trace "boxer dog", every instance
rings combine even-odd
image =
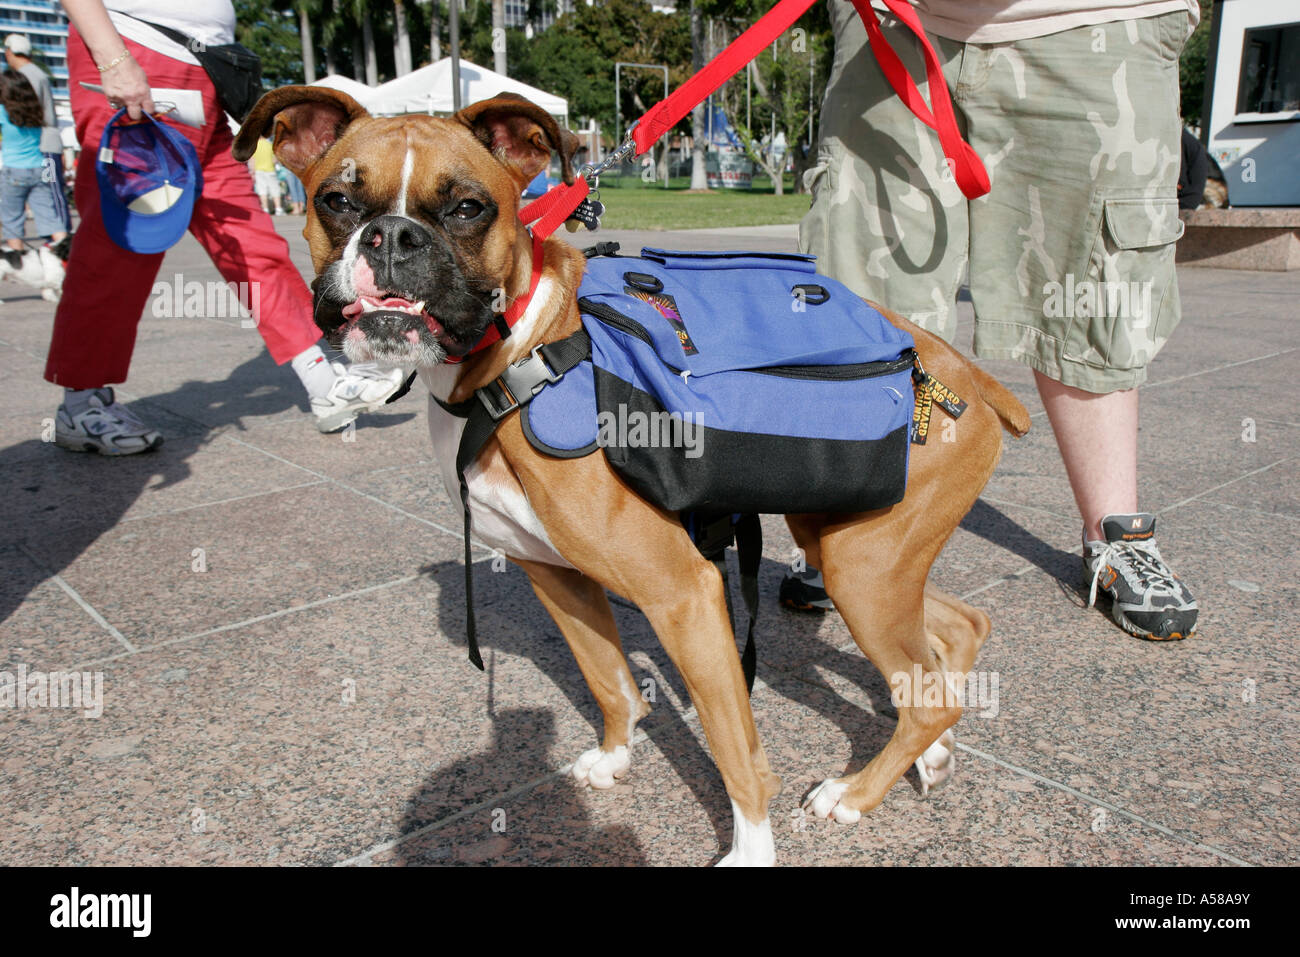
[[[538,106],[510,94],[477,103],[446,119],[420,115],[374,118],[346,94],[324,88],[293,86],[269,92],[255,106],[235,141],[234,156],[246,160],[260,135],[272,135],[277,158],[303,180],[310,198],[306,236],[316,270],[316,321],[350,359],[416,367],[431,396],[449,404],[464,400],[538,345],[566,337],[581,326],[576,294],[586,262],[579,251],[559,239],[545,241],[540,282],[509,338],[469,355],[506,302],[527,293],[532,271],[532,239],[516,218],[522,190],[559,152],[564,182],[571,182],[575,139]],[[577,758],[572,774],[591,788],[608,788],[628,772],[634,727],[647,711],[625,659],[605,590],[624,595],[641,609],[686,682],[734,810],[733,845],[721,865],[772,864],[775,854],[767,807],[781,787],[759,743],[718,570],[696,548],[677,518],[635,495],[599,454],[561,460],[533,450],[514,413],[505,418],[467,475],[476,536],[520,565],[568,643],[603,715],[603,740]],[[937,338],[888,311],[882,312],[912,335],[924,367],[968,403],[957,441],[913,446],[906,497],[899,505],[862,514],[788,515],[793,536],[816,568],[859,647],[885,677],[920,673],[939,684],[969,672],[991,627],[987,615],[926,583],[932,563],[991,476],[1000,455],[1002,427],[1019,436],[1029,428],[1026,410],[1004,387]],[[953,727],[962,710],[949,695],[940,703],[903,700],[892,739],[863,769],[823,782],[805,799],[806,813],[850,825],[875,806],[913,763],[927,788],[952,771]],[[449,495],[457,501],[456,449],[464,422],[430,400],[430,430]]]

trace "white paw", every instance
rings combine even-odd
[[[804,804],[805,813],[820,819],[828,819],[833,816],[837,823],[848,825],[857,823],[861,817],[861,812],[838,803],[849,786],[847,782],[838,782],[833,779],[827,779],[813,790]]]
[[[916,760],[915,765],[921,782],[922,798],[926,797],[930,790],[936,789],[947,783],[955,769],[955,737],[950,730],[945,732]]]
[[[585,752],[575,761],[572,771],[574,777],[580,782],[597,789],[606,789],[614,787],[617,779],[623,777],[630,768],[630,749],[626,746],[617,746],[611,753],[595,747]]]
[[[717,867],[772,867],[775,863],[775,847],[769,818],[765,817],[761,823],[755,824],[747,819],[735,801],[732,801],[733,817],[733,846],[730,852],[717,863]]]

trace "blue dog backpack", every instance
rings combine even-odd
[[[741,662],[747,686],[752,687],[756,664],[754,635],[761,542],[760,513],[856,512],[888,507],[904,498],[910,443],[925,441],[932,386],[916,358],[913,339],[842,284],[816,274],[811,256],[741,252],[677,252],[646,248],[640,257],[614,256],[615,244],[589,249],[586,273],[578,294],[583,328],[567,338],[538,346],[470,398],[444,410],[467,419],[456,458],[464,522],[467,630],[470,661],[483,669],[475,628],[467,470],[503,419],[517,410],[526,439],[543,454],[572,458],[602,450],[613,469],[643,498],[679,515],[698,550],[718,567],[731,606],[724,550],[735,540],[749,627]],[[965,404],[943,392],[944,407],[958,416]]]
[[[569,457],[602,449],[612,467],[644,498],[668,510],[737,513],[855,512],[890,506],[903,499],[913,413],[914,340],[845,286],[815,273],[813,256],[742,252],[680,252],[645,248],[641,257],[599,256],[589,259],[578,302],[591,357],[542,388],[523,409],[525,434],[539,451]]]

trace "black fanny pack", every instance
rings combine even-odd
[[[262,94],[261,59],[238,42],[217,46],[205,44],[181,31],[146,20],[139,20],[153,29],[186,47],[197,60],[211,79],[222,108],[241,124]]]

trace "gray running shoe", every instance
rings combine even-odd
[[[58,446],[74,451],[88,451],[106,455],[129,455],[156,449],[164,442],[161,434],[145,425],[125,406],[116,402],[113,388],[103,387],[94,391],[85,408],[72,415],[62,403],[56,414],[55,441]]]
[[[1106,542],[1085,542],[1083,562],[1085,582],[1090,582],[1090,606],[1095,603],[1100,589],[1112,597],[1112,617],[1119,626],[1133,635],[1150,640],[1172,640],[1189,638],[1194,634],[1198,607],[1187,588],[1165,563],[1154,540],[1155,516],[1144,514],[1110,515],[1103,518],[1102,527]]]

